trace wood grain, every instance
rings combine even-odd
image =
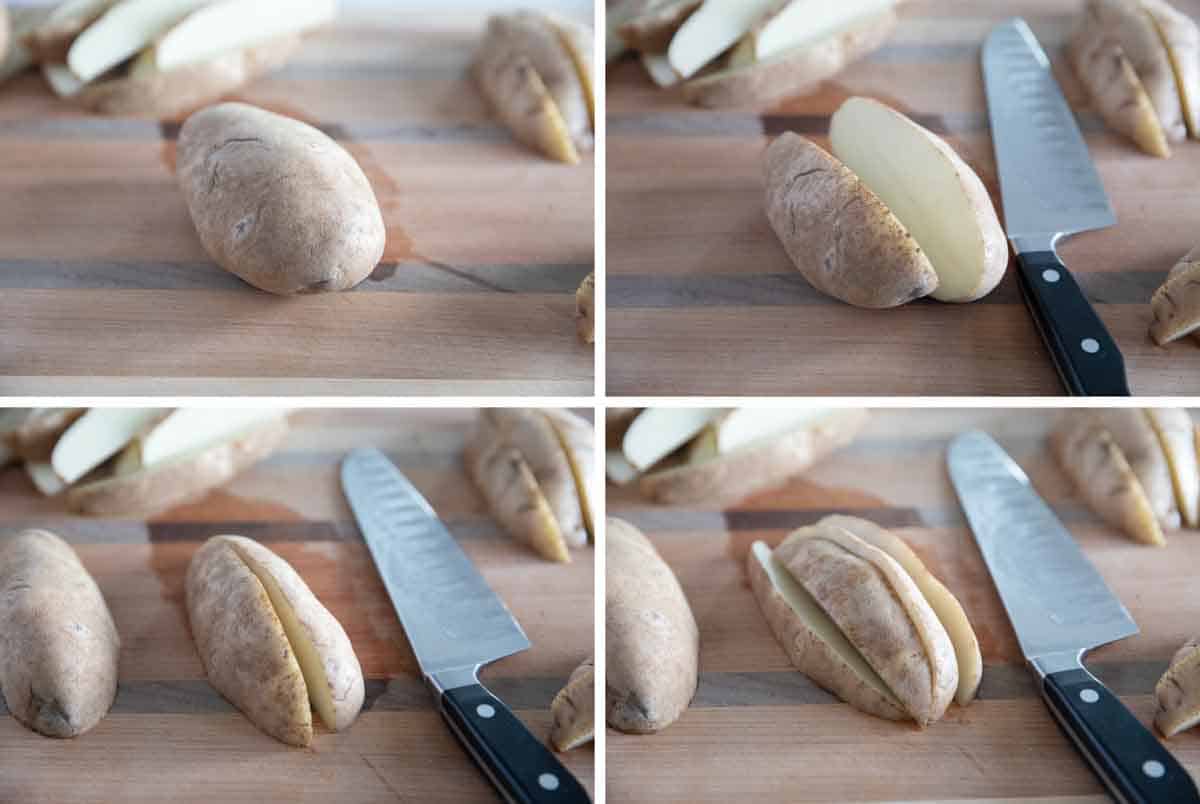
[[[379,269],[355,291],[287,300],[255,290],[214,265],[202,248],[172,174],[179,121],[103,118],[82,113],[52,96],[36,73],[5,84],[0,127],[0,394],[95,393],[91,378],[127,394],[349,393],[368,394],[590,394],[593,384],[592,348],[577,341],[574,320],[574,291],[593,266],[593,164],[589,158],[576,168],[554,164],[517,144],[493,119],[466,74],[485,16],[415,8],[366,10],[348,3],[338,26],[310,37],[294,61],[235,97],[315,124],[347,147],[364,167],[384,211],[389,241]]]
[[[1061,410],[927,410],[877,410],[859,440],[782,488],[757,495],[728,510],[650,505],[629,489],[609,488],[608,512],[642,527],[678,575],[699,624],[701,682],[694,703],[678,722],[655,736],[633,736],[607,731],[607,789],[611,801],[888,801],[1107,800],[1085,763],[1055,725],[1023,663],[1016,639],[963,517],[945,471],[945,447],[952,436],[974,426],[990,431],[1023,467],[1139,624],[1142,633],[1090,653],[1088,665],[1148,725],[1154,716],[1153,688],[1174,651],[1195,632],[1200,606],[1194,593],[1194,568],[1200,564],[1200,537],[1194,530],[1170,534],[1168,547],[1154,550],[1131,542],[1096,519],[1058,470],[1044,445],[1044,436]],[[867,716],[825,693],[794,670],[766,624],[746,581],[744,562],[754,539],[776,544],[789,532],[833,512],[851,513],[896,529],[962,603],[980,638],[985,667],[979,699],[964,709],[953,704],[944,719],[924,730]],[[1200,775],[1200,732],[1174,737],[1167,745],[1193,774]]]
[[[513,541],[493,523],[461,466],[461,451],[474,411],[304,411],[293,416],[294,430],[281,450],[207,498],[144,521],[76,518],[66,513],[60,501],[39,497],[18,467],[0,471],[1,534],[28,526],[48,527],[71,541],[104,593],[122,638],[120,685],[114,708],[95,730],[73,741],[51,741],[25,729],[0,708],[0,802],[124,801],[257,802],[278,800],[360,802],[394,801],[489,802],[496,796],[437,715],[401,627],[340,490],[336,466],[347,450],[371,444],[384,450],[423,492],[529,635],[533,648],[488,666],[482,678],[540,738],[549,732],[549,703],[575,666],[593,651],[593,564],[590,550],[575,552],[571,565],[549,564]],[[220,533],[236,533],[258,539],[291,563],[346,629],[364,670],[367,690],[364,712],[350,730],[335,734],[320,729],[311,750],[288,748],[260,732],[209,686],[189,633],[182,586],[189,559],[203,540]],[[594,766],[591,746],[561,756],[563,761],[591,789]]]
[[[816,293],[795,271],[763,214],[761,153],[770,138],[785,130],[798,130],[827,148],[829,117],[850,95],[869,95],[889,103],[950,140],[983,179],[1001,209],[979,61],[980,43],[992,25],[1015,15],[1025,16],[1054,61],[1056,76],[1076,112],[1118,217],[1119,225],[1066,240],[1060,251],[1122,349],[1135,395],[1178,395],[1196,392],[1200,353],[1192,342],[1157,348],[1147,335],[1150,296],[1176,260],[1195,245],[1200,201],[1192,190],[1200,176],[1200,142],[1181,143],[1170,160],[1155,160],[1108,132],[1090,108],[1079,83],[1059,54],[1079,6],[1077,1],[914,0],[901,10],[901,25],[886,46],[810,94],[764,111],[698,109],[652,86],[635,59],[626,58],[608,70],[608,391],[620,395],[1056,395],[1063,392],[1010,272],[999,288],[981,303],[951,306],[927,300],[890,311],[859,310]],[[1176,7],[1200,17],[1198,0],[1179,0]]]

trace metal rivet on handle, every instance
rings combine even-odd
[[[1163,764],[1155,760],[1147,760],[1142,767],[1143,772],[1147,777],[1155,779],[1165,776],[1166,770]]]
[[[495,708],[489,704],[484,703],[478,705],[476,709],[477,714],[482,718],[489,719],[493,717],[496,713]]]
[[[1048,283],[1057,283],[1061,277],[1059,271],[1052,269],[1047,269],[1043,271],[1042,276],[1043,280]]]
[[[1080,699],[1084,702],[1089,704],[1097,702],[1099,699],[1099,694],[1095,689],[1087,688],[1082,690],[1079,694]]]
[[[539,786],[545,790],[550,791],[557,790],[560,784],[558,777],[555,774],[547,772],[548,773],[542,773],[538,778]]]
[[[1098,341],[1092,338],[1084,338],[1081,342],[1080,346],[1085,353],[1094,354],[1098,352],[1100,348]]]

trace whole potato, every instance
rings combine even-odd
[[[283,295],[348,289],[358,284],[372,272],[383,254],[386,236],[382,214],[368,179],[350,154],[325,134],[307,124],[245,104],[224,102],[192,114],[181,129],[178,145],[178,180],[204,248],[220,266],[260,289]]]

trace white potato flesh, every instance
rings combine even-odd
[[[740,408],[731,412],[717,423],[716,453],[725,454],[765,438],[783,435],[813,425],[836,411],[820,408],[796,409],[762,409]]]
[[[644,52],[640,54],[640,59],[645,70],[655,85],[661,88],[668,88],[678,83],[680,79],[673,70],[666,54]]]
[[[66,488],[66,484],[58,476],[49,462],[35,461],[27,461],[24,466],[28,476],[38,492],[45,496],[50,497],[59,494]]]
[[[54,94],[61,98],[71,98],[83,90],[84,85],[66,65],[54,63],[47,63],[40,66],[43,76]]]
[[[883,201],[922,247],[938,276],[938,286],[931,297],[944,301],[968,301],[983,295],[978,290],[990,273],[995,274],[1003,232],[981,181],[942,140],[888,106],[866,98],[850,98],[832,117],[830,135],[834,153]],[[980,203],[985,200],[990,217],[981,214]],[[1007,265],[1007,246],[1005,242],[1002,258]]]
[[[276,408],[231,409],[224,408],[181,408],[170,414],[143,438],[141,450],[141,462],[144,467],[151,467],[177,456],[227,441],[259,424],[286,416],[286,411]]]
[[[633,467],[640,471],[647,470],[695,437],[713,419],[721,413],[721,409],[709,408],[647,408],[638,415],[630,425],[623,439],[622,449],[626,458]]]
[[[620,450],[610,449],[606,451],[606,476],[610,481],[619,486],[625,486],[636,480],[641,473],[628,461]]]
[[[73,483],[120,451],[139,434],[168,411],[162,408],[92,408],[72,424],[57,441],[51,454],[51,463],[56,474],[67,484]]]
[[[668,59],[673,70],[682,78],[690,78],[705,66],[713,61],[740,40],[777,0],[706,0],[700,8],[687,19],[674,36],[668,49]]]
[[[125,0],[113,7],[79,35],[68,52],[67,63],[73,74],[83,82],[90,82],[114,67],[126,61],[147,47],[190,13],[212,1],[210,0]]]
[[[841,0],[837,3],[826,0],[793,0],[754,34],[756,60],[761,61],[794,48],[806,46],[834,35],[862,19],[879,14],[895,5],[895,0]]]
[[[337,0],[256,0],[252,4],[241,0],[223,0],[195,11],[172,28],[158,43],[155,49],[157,67],[164,71],[213,58],[227,51],[248,48],[290,34],[303,32],[332,22],[337,16]]]

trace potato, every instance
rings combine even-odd
[[[605,427],[606,447],[612,449],[620,449],[625,433],[641,411],[641,408],[629,407],[607,407],[605,411]]]
[[[590,509],[575,477],[582,479],[590,471],[592,456],[578,453],[583,447],[580,441],[586,439],[590,447],[590,428],[575,416],[528,409],[482,409],[475,432],[466,445],[464,459],[469,474],[487,502],[492,513],[513,537],[529,545],[549,560],[565,562],[570,560],[568,548],[584,546],[588,539]]]
[[[29,530],[0,541],[0,691],[11,714],[24,725],[46,736],[64,738],[81,735],[96,725],[111,708],[117,691],[120,638],[101,592],[68,544],[48,531]]]
[[[7,6],[0,0],[0,63],[5,62],[8,56],[9,49],[12,45],[13,33],[12,28],[12,24]]]
[[[118,0],[63,0],[21,37],[34,62],[65,62],[71,45],[82,31],[104,14]]]
[[[154,66],[164,73],[183,67],[213,60],[228,52],[258,47],[332,22],[337,16],[337,0],[257,0],[249,5],[242,0],[219,0],[202,6],[177,23],[156,42],[153,49]]]
[[[577,319],[577,331],[581,340],[588,344],[593,344],[595,339],[595,302],[594,298],[595,288],[595,280],[594,273],[589,273],[580,286],[576,293]]]
[[[44,6],[18,6],[8,10],[8,43],[6,49],[0,49],[0,83],[25,72],[34,62],[33,56],[26,44],[26,37],[50,16],[52,10]]]
[[[709,452],[702,450],[695,451],[684,464],[651,472],[640,477],[639,487],[644,495],[662,503],[696,503],[727,504],[743,499],[753,493],[781,484],[852,441],[865,424],[868,413],[860,409],[814,410],[811,418],[793,425],[794,429],[766,432],[736,445],[727,451]]]
[[[363,681],[360,666],[344,630],[287,563],[259,544],[239,536],[215,536],[204,543],[190,561],[185,585],[187,610],[196,647],[212,685],[264,732],[290,745],[309,746],[313,737],[312,709],[316,709],[323,723],[332,730],[345,729],[357,716],[363,701]]]
[[[13,454],[24,460],[48,462],[55,444],[64,431],[77,419],[84,414],[86,408],[34,408],[20,425],[4,433],[6,444]]]
[[[551,707],[553,721],[549,738],[556,751],[565,752],[592,741],[594,734],[594,661],[588,658],[570,676],[567,684],[554,698]]]
[[[1112,436],[1114,442],[1124,455],[1142,487],[1158,521],[1164,528],[1173,530],[1181,527],[1181,516],[1177,501],[1169,463],[1146,412],[1135,408],[1112,408],[1081,411],[1085,416],[1093,416]]]
[[[834,154],[876,194],[912,236],[937,274],[937,285],[929,295],[945,302],[969,302],[987,295],[1001,281],[1009,261],[1009,245],[985,185],[947,142],[884,104],[865,98],[850,98],[834,113],[829,131]]]
[[[683,85],[684,97],[692,103],[707,107],[750,106],[768,106],[780,100],[815,89],[819,84],[841,72],[846,66],[864,57],[884,44],[898,23],[895,13],[889,9],[879,14],[862,18],[833,34],[783,51],[764,59],[738,65],[731,64],[725,69],[693,79]]]
[[[662,52],[667,50],[674,35],[684,23],[702,4],[702,0],[644,0],[631,16],[620,24],[617,30],[621,40],[628,48],[644,52]]]
[[[913,579],[891,556],[845,530],[824,522],[792,533],[773,553],[789,574],[805,589],[880,677],[905,710],[922,727],[941,718],[958,689],[958,667],[951,639]]]
[[[762,16],[773,8],[779,0],[705,0],[697,11],[691,14],[672,38],[667,53],[672,68],[681,78],[689,79],[735,44],[745,35]]]
[[[1193,421],[1188,411],[1180,408],[1154,408],[1145,410],[1147,419],[1157,437],[1160,448],[1167,461],[1177,508],[1184,524],[1189,527],[1196,527],[1200,522],[1200,466],[1198,462]]]
[[[595,457],[594,443],[595,439],[594,429],[591,423],[569,411],[550,408],[542,411],[552,428],[562,450],[568,460],[577,495],[580,510],[588,542],[594,542],[594,528],[590,493]]]
[[[766,213],[770,223],[796,268],[815,289],[855,306],[870,308],[894,307],[936,291],[939,278],[922,248],[888,206],[853,172],[814,143],[788,131],[771,143],[765,154]]]
[[[382,214],[369,181],[351,155],[333,140],[307,124],[241,103],[222,103],[191,115],[181,129],[178,144],[178,180],[200,239],[209,255],[222,267],[258,288],[282,295],[341,290],[356,286],[373,271],[383,254],[386,236]]]
[[[1156,685],[1155,692],[1157,707],[1155,725],[1166,738],[1200,725],[1200,640],[1192,637],[1174,655],[1167,670]]]
[[[1102,422],[1092,416],[1073,414],[1064,418],[1050,435],[1050,446],[1058,464],[1095,513],[1103,520],[1120,529],[1137,541],[1153,545],[1164,545],[1165,541],[1160,524],[1142,485],[1117,443]]]
[[[608,518],[606,532],[606,723],[623,732],[650,733],[665,729],[686,710],[697,688],[700,632],[678,580],[647,538],[633,526],[617,518]]]
[[[763,542],[754,542],[748,558],[748,573],[751,587],[766,620],[793,665],[819,686],[863,712],[886,719],[905,720],[909,715],[885,683],[813,598],[789,573]]]
[[[1160,346],[1200,330],[1200,246],[1196,246],[1172,268],[1163,284],[1153,295],[1151,305],[1154,320],[1150,327],[1150,334]]]
[[[1175,9],[1163,0],[1141,0],[1141,7],[1150,16],[1166,48],[1180,98],[1181,108],[1188,133],[1194,138],[1200,138],[1200,28],[1191,18]]]
[[[978,639],[962,606],[954,596],[929,570],[907,543],[894,534],[865,519],[833,514],[820,521],[831,526],[839,527],[888,554],[909,574],[945,629],[953,645],[959,676],[955,700],[960,706],[966,706],[974,699],[982,679],[983,664]]]
[[[165,71],[156,65],[154,49],[145,51],[135,62],[127,75],[87,85],[74,96],[76,102],[88,110],[107,115],[164,118],[177,116],[213,102],[285,64],[300,47],[301,41],[296,35],[284,37],[241,50],[227,51],[210,59]]]
[[[81,31],[71,44],[65,61],[74,75],[84,82],[90,82],[133,57],[166,33],[187,15],[212,0],[121,0],[110,7],[97,19]]]
[[[253,426],[227,440],[189,450],[146,468],[124,456],[117,462],[125,471],[69,488],[66,501],[72,509],[83,514],[109,516],[153,513],[168,507],[197,498],[228,481],[272,452],[285,439],[288,429],[286,420],[282,418]]]

